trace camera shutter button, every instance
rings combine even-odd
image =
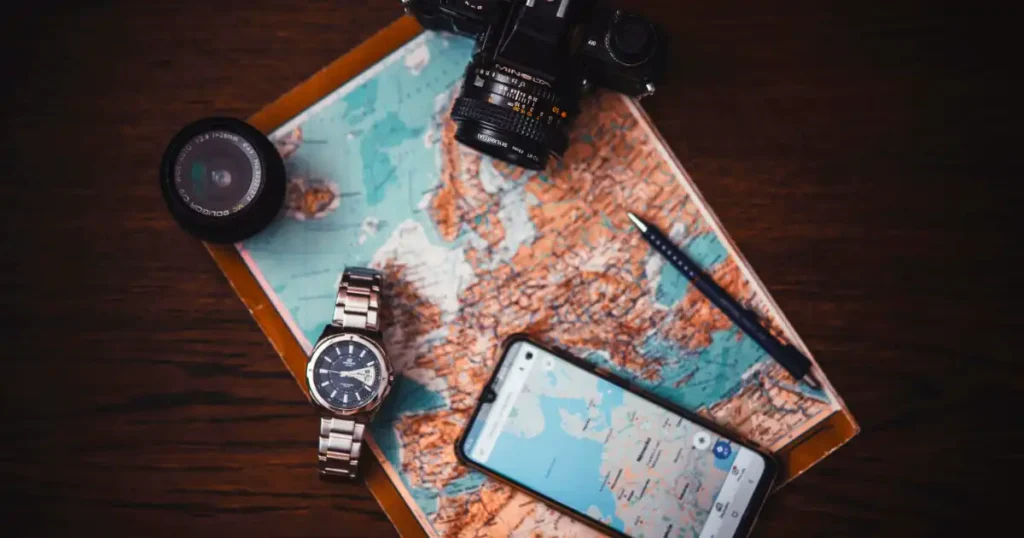
[[[605,40],[606,47],[613,59],[626,66],[636,66],[644,63],[649,59],[656,45],[657,37],[656,31],[652,24],[640,16],[627,14],[620,11],[612,18]]]

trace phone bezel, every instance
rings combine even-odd
[[[472,413],[455,444],[455,453],[460,462],[492,478],[513,486],[534,498],[571,517],[598,530],[622,538],[631,537],[568,506],[502,474],[476,463],[465,454],[465,441],[470,430],[481,410],[483,392],[491,387],[513,344],[522,342],[535,346],[595,375],[637,396],[678,415],[762,456],[765,464],[764,472],[752,495],[750,502],[741,518],[733,538],[744,537],[749,534],[777,477],[779,464],[770,453],[745,441],[737,439],[735,435],[701,416],[686,410],[664,399],[636,387],[606,370],[595,366],[560,349],[549,347],[536,341],[527,334],[513,334],[505,339],[500,348],[498,358],[491,375],[478,396]]]

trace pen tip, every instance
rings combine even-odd
[[[641,219],[631,212],[627,212],[627,214],[630,219],[638,229],[642,232],[647,232],[647,226]]]

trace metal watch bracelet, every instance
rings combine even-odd
[[[356,268],[351,268],[344,271],[336,300],[336,306],[333,319],[333,324],[343,329],[356,329],[374,331],[379,331],[379,306],[381,290],[383,280],[381,272],[368,269]]]
[[[358,474],[359,458],[363,441],[365,424],[349,418],[321,417],[319,444],[319,473],[325,477],[356,478]]]
[[[367,269],[347,268],[343,274],[337,297],[332,324],[343,329],[353,329],[379,331],[379,314],[380,296],[383,280],[380,272]],[[322,476],[329,477],[355,478],[358,474],[358,463],[363,441],[364,430],[369,417],[332,417],[322,416],[319,439],[319,470]]]

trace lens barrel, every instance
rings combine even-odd
[[[188,125],[173,137],[164,154],[160,169],[160,183],[163,196],[171,215],[184,230],[205,241],[216,243],[233,243],[250,237],[264,228],[277,216],[283,205],[286,187],[285,167],[279,153],[269,139],[252,126],[238,119],[218,117],[202,119]]]
[[[491,156],[529,169],[544,170],[550,155],[560,159],[569,145],[568,128],[578,109],[579,95],[561,95],[545,81],[508,67],[487,60],[487,54],[478,54],[468,67],[461,94],[454,104],[451,116],[457,127],[455,137],[459,142]]]

